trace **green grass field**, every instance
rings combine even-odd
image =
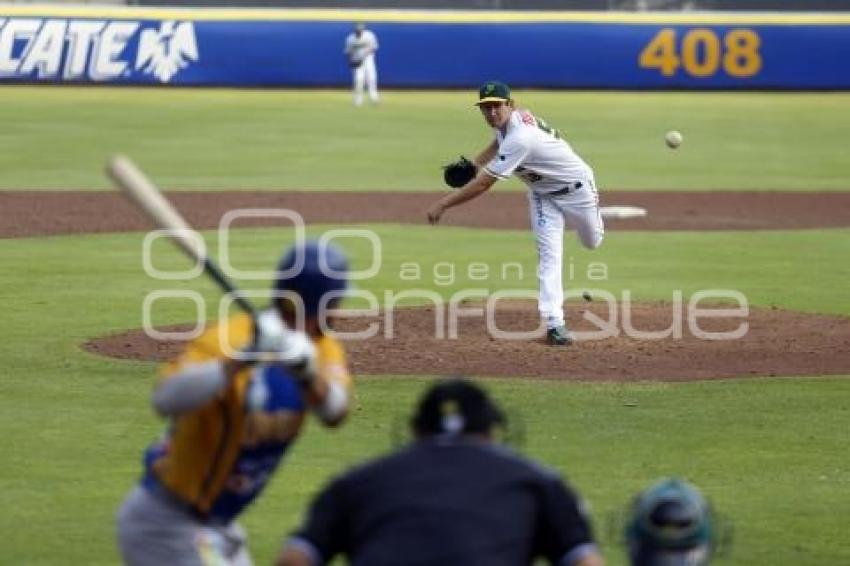
[[[610,564],[623,564],[623,551],[606,531],[607,521],[636,490],[661,475],[677,474],[697,482],[736,527],[732,554],[720,563],[753,565],[849,563],[845,524],[850,508],[850,466],[846,432],[850,416],[850,379],[798,377],[675,384],[571,384],[521,379],[487,381],[493,392],[527,426],[525,452],[561,470],[588,499]],[[164,427],[147,406],[155,365],[102,359],[79,349],[85,339],[139,325],[144,295],[164,285],[147,278],[141,266],[142,233],[0,240],[0,286],[7,297],[0,350],[0,431],[4,440],[0,482],[6,500],[0,519],[4,564],[115,564],[113,513],[140,472],[140,452]],[[482,145],[487,133],[464,93],[387,93],[383,107],[354,112],[345,93],[41,88],[0,88],[0,118],[13,136],[0,137],[0,188],[106,188],[101,171],[105,155],[118,150],[130,152],[170,188],[438,189],[439,162]],[[557,93],[529,92],[519,96],[561,128],[593,162],[606,186],[621,188],[722,188],[849,189],[850,166],[843,154],[850,110],[850,95]],[[577,275],[569,284],[585,287],[584,268],[591,260],[608,265],[608,279],[593,285],[614,292],[629,288],[638,299],[664,299],[676,289],[689,293],[708,286],[741,290],[752,304],[840,315],[850,315],[850,229],[785,232],[642,233],[612,232],[594,254],[579,251],[570,235],[566,253]],[[353,419],[333,434],[311,425],[260,501],[244,517],[257,564],[269,564],[282,536],[296,525],[311,495],[335,472],[391,448],[394,431],[428,381],[384,375],[359,379]],[[446,296],[471,282],[462,276],[450,286],[438,285],[430,274],[437,261],[523,264],[524,280],[476,282],[476,286],[534,288],[532,242],[528,232],[372,225],[383,246],[381,273],[357,286],[374,292],[424,286]],[[268,269],[292,236],[272,228],[236,231],[231,254],[242,269]],[[157,323],[184,322],[193,315],[186,303],[164,302],[154,311]],[[166,287],[201,291],[213,315],[219,294],[207,280],[167,283]],[[187,262],[165,244],[154,250],[159,269],[183,269]],[[663,132],[675,126],[686,134],[685,146],[675,154],[663,147]],[[398,271],[404,261],[421,262],[422,281],[402,282]],[[369,263],[364,242],[343,242],[360,268]],[[267,281],[242,282],[245,287],[264,288]]]
[[[472,103],[476,96],[469,92],[386,92],[380,108],[352,108],[348,92],[115,89],[5,87],[0,90],[0,123],[9,135],[0,137],[0,188],[103,189],[108,186],[101,173],[105,156],[120,150],[133,156],[166,187],[188,189],[270,189],[405,190],[440,189],[440,165],[464,153],[472,156],[488,143],[491,135]],[[850,186],[850,161],[846,157],[846,133],[850,128],[850,96],[843,94],[795,94],[531,92],[517,91],[516,97],[557,128],[595,168],[600,186],[615,189],[718,189],[847,190]],[[662,143],[665,131],[682,130],[686,141],[673,153]]]

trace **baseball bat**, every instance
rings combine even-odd
[[[164,196],[156,186],[135,164],[132,160],[125,156],[118,155],[111,158],[107,165],[106,171],[115,183],[132,202],[141,209],[157,228],[165,230],[172,242],[192,260],[202,263],[205,271],[225,293],[232,295],[237,305],[256,320],[257,312],[254,306],[240,294],[232,282],[227,278],[214,261],[207,253],[202,239],[194,231],[173,205]]]

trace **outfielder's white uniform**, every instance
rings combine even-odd
[[[355,31],[348,35],[346,39],[344,52],[347,56],[352,67],[354,104],[358,106],[362,105],[363,101],[364,88],[368,89],[369,100],[373,103],[377,103],[379,99],[377,87],[377,72],[375,62],[375,53],[378,48],[378,42],[374,32],[365,29],[358,35]]]
[[[492,161],[485,166],[487,173],[504,180],[514,173],[530,187],[528,195],[531,224],[535,235],[538,254],[539,310],[549,329],[565,325],[563,308],[564,292],[562,280],[563,234],[565,228],[575,229],[581,242],[586,248],[595,249],[601,244],[604,234],[604,226],[599,209],[599,199],[592,170],[561,137],[558,131],[551,128],[526,109],[515,109],[503,132],[495,128],[498,151]]]

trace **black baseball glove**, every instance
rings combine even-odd
[[[449,187],[458,188],[462,187],[474,178],[477,172],[477,166],[465,157],[461,156],[459,160],[448,164],[443,167],[444,171],[444,181]]]

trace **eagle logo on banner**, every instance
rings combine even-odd
[[[162,21],[159,30],[153,29],[147,29],[141,32],[136,60],[135,69],[154,76],[162,83],[167,83],[180,71],[199,58],[193,22],[183,22],[178,24],[174,21]]]

